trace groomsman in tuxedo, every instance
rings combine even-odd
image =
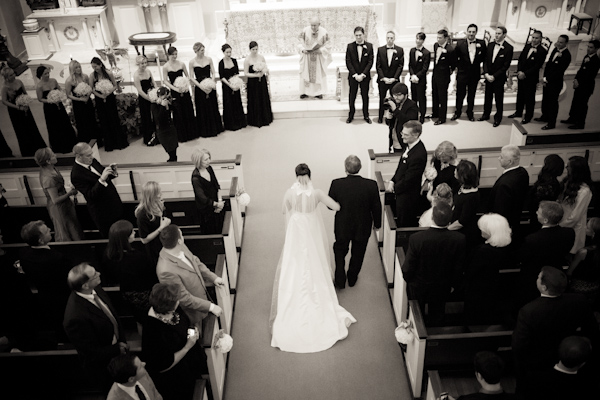
[[[501,122],[503,114],[504,86],[507,79],[507,72],[512,60],[513,54],[513,46],[505,41],[507,31],[505,27],[499,26],[495,32],[495,41],[488,46],[484,63],[485,93],[484,111],[482,116],[477,120],[482,121],[489,120],[492,108],[492,102],[494,97],[496,104],[496,112],[493,125],[495,127],[499,126]]]
[[[386,45],[379,47],[376,60],[376,66],[378,77],[379,99],[380,97],[379,108],[378,123],[383,123],[384,105],[384,100],[388,92],[395,84],[399,82],[404,65],[404,53],[403,48],[394,44],[395,38],[395,34],[392,30],[386,33]]]
[[[429,50],[424,47],[423,44],[426,38],[426,34],[422,32],[416,33],[416,46],[410,50],[409,57],[409,70],[411,86],[411,94],[412,100],[418,104],[420,117],[419,121],[423,124],[426,112],[427,102],[426,97],[427,79],[427,75],[430,63],[431,54]]]
[[[531,44],[526,44],[522,52],[519,57],[517,70],[518,86],[516,109],[514,113],[509,116],[509,118],[518,118],[523,117],[521,124],[526,124],[530,122],[533,117],[535,104],[535,96],[537,84],[539,81],[539,72],[546,59],[547,51],[541,44],[543,34],[540,30],[535,30],[531,37]],[[526,109],[524,117],[523,114],[524,107]]]
[[[585,120],[587,115],[589,99],[593,93],[595,85],[595,79],[600,67],[600,59],[597,52],[600,48],[600,40],[591,40],[587,46],[587,55],[585,56],[573,82],[574,92],[573,98],[569,114],[568,120],[561,120],[561,123],[573,124],[568,129],[583,129],[585,125]]]
[[[485,41],[480,39],[475,39],[479,28],[474,24],[470,24],[467,29],[467,38],[463,40],[459,41],[455,49],[457,69],[457,81],[456,110],[451,120],[453,121],[461,117],[463,102],[466,95],[467,98],[467,116],[470,121],[474,121],[474,116],[473,112],[476,90],[481,74],[481,67],[486,55],[486,48]]]
[[[569,39],[568,35],[560,35],[555,43],[555,47],[550,56],[546,64],[544,71],[543,86],[542,113],[541,117],[533,119],[536,121],[548,123],[540,129],[544,130],[555,129],[557,116],[559,109],[558,97],[563,86],[564,74],[571,61],[571,54],[567,47]]]
[[[432,99],[433,101],[431,118],[439,118],[433,125],[439,125],[446,122],[448,95],[448,87],[453,69],[455,68],[455,61],[454,48],[449,41],[448,31],[443,29],[438,31],[437,36],[437,43],[434,44],[434,65],[432,79]]]
[[[363,105],[363,116],[365,121],[370,124],[373,122],[370,120],[368,108],[369,102],[368,94],[371,77],[370,70],[373,65],[374,56],[372,44],[365,41],[363,28],[359,26],[355,28],[354,33],[356,41],[348,44],[346,52],[346,63],[349,73],[348,77],[350,90],[349,93],[349,106],[350,108],[347,123],[351,123],[354,118],[355,110],[355,100],[358,92],[358,88],[360,87]]]

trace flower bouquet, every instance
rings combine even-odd
[[[100,79],[95,85],[95,90],[100,93],[104,95],[108,95],[112,93],[115,89],[111,81],[106,79]]]
[[[85,97],[91,94],[92,90],[92,88],[85,82],[81,82],[77,84],[77,85],[73,90],[73,92],[76,96],[81,97]]]
[[[151,102],[154,103],[158,103],[158,96],[157,91],[158,93],[158,88],[153,88],[147,92],[148,97],[149,97]]]
[[[253,70],[256,72],[262,72],[266,70],[267,68],[266,63],[260,61],[253,65]],[[261,80],[260,76],[259,78],[259,82]]]
[[[180,93],[184,93],[189,91],[189,79],[182,76],[181,76],[177,78],[176,78],[173,84],[178,90]]]
[[[413,328],[411,323],[407,321],[402,321],[399,325],[395,330],[395,336],[397,341],[401,344],[403,349],[406,349],[406,345],[414,340]]]
[[[17,105],[19,107],[25,107],[27,110],[29,107],[29,105],[33,100],[30,96],[26,94],[21,94],[23,95],[19,95],[15,100],[15,105]]]
[[[58,89],[52,89],[48,94],[46,100],[47,98],[48,103],[55,104],[61,104],[66,97],[66,96],[62,90]]]
[[[237,201],[240,206],[245,207],[250,203],[250,197],[243,188],[240,188],[236,194]]]
[[[206,94],[207,99],[210,92],[216,89],[216,85],[213,79],[211,78],[204,78],[199,84],[200,89],[206,93]]]
[[[224,329],[220,329],[215,335],[213,339],[213,348],[217,349],[220,353],[228,353],[231,349],[233,345],[233,340],[231,336],[225,333]]]
[[[229,79],[229,84],[231,88],[235,91],[241,90],[241,89],[243,86],[243,81],[237,74]]]
[[[425,169],[423,174],[426,180],[431,181],[435,180],[437,176],[437,171],[434,167],[430,166]]]

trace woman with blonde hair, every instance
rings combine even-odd
[[[200,229],[202,234],[217,234],[222,232],[224,214],[223,209],[225,204],[219,191],[220,187],[212,167],[210,166],[211,156],[209,150],[196,148],[192,154],[191,159],[195,167],[191,179],[195,197],[196,204],[199,212],[201,225]]]
[[[214,83],[215,72],[212,59],[205,55],[205,47],[202,43],[198,42],[193,45],[193,49],[196,54],[194,58],[189,61],[189,69],[192,74],[191,81],[195,87],[194,98],[196,109],[196,120],[199,133],[201,137],[213,137],[224,131],[222,120],[218,108],[216,89],[205,92],[201,84],[202,80],[209,79]]]
[[[147,93],[156,86],[151,71],[147,68],[148,60],[144,55],[138,55],[136,58],[136,64],[138,67],[134,74],[134,85],[138,93],[138,103],[140,111],[140,133],[142,134],[144,143],[147,146],[153,146],[158,144],[154,131],[154,125],[152,117],[152,102]]]
[[[437,175],[432,184],[434,191],[440,183],[447,183],[452,188],[452,192],[456,194],[460,186],[455,176],[457,155],[457,150],[454,144],[448,141],[442,141],[437,147],[433,154],[431,164],[437,170]]]
[[[165,208],[159,183],[152,181],[148,181],[143,186],[140,201],[134,212],[137,222],[140,238],[146,249],[148,256],[156,263],[158,260],[159,254],[162,248],[162,245],[159,239],[160,232],[171,223],[170,219],[164,216]]]

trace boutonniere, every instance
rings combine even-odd
[[[408,158],[408,152],[406,152],[402,155],[402,159],[404,159],[404,160]]]
[[[504,47],[505,46],[501,45],[499,47],[500,50],[504,49]]]
[[[397,50],[395,49],[393,49],[393,54],[396,54],[397,52]]]
[[[587,63],[589,60],[589,56],[585,56],[583,60],[583,63]]]
[[[441,52],[443,53],[447,53],[447,51],[444,47]]]
[[[476,45],[477,48],[480,48],[481,46],[480,42],[479,44],[478,42]]]
[[[423,53],[422,52],[417,50],[415,53],[417,56],[418,57],[422,57],[423,55]]]
[[[537,48],[532,48],[532,53],[536,53],[537,52]]]
[[[556,56],[557,57],[561,57],[562,56],[562,52],[558,52]]]

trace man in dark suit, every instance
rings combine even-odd
[[[73,151],[75,154],[75,163],[71,172],[71,183],[77,190],[83,194],[86,200],[89,213],[101,233],[104,237],[108,237],[109,230],[112,224],[120,219],[122,215],[122,203],[118,193],[111,180],[118,175],[115,162],[104,168],[93,156],[93,151],[87,143],[81,142],[74,146]]]
[[[417,204],[421,187],[421,178],[425,168],[427,160],[427,152],[420,138],[422,131],[422,123],[412,120],[404,123],[401,133],[401,138],[406,146],[392,180],[388,182],[388,186],[387,191],[395,193],[397,226],[402,227],[406,227],[417,226]]]
[[[345,161],[346,177],[333,180],[329,192],[329,196],[340,204],[341,208],[335,215],[334,231],[335,235],[334,252],[336,265],[335,276],[335,286],[340,289],[345,287],[346,278],[350,287],[355,285],[361,268],[368,241],[371,235],[373,224],[377,230],[381,228],[381,215],[382,211],[379,196],[379,192],[376,182],[370,179],[362,178],[358,173],[362,166],[359,157],[350,154]],[[345,258],[349,248],[350,242],[352,242],[351,258],[349,264],[347,276],[345,270]]]
[[[505,27],[501,26],[495,30],[495,41],[489,44],[486,53],[484,64],[485,90],[485,98],[483,115],[477,120],[482,121],[489,120],[491,114],[493,97],[495,98],[496,110],[493,126],[496,127],[500,125],[502,119],[503,113],[504,85],[507,79],[507,72],[510,66],[513,55],[513,46],[505,41],[507,31]]]
[[[354,33],[356,41],[348,44],[346,52],[346,66],[349,72],[348,78],[349,82],[349,105],[350,109],[348,118],[346,122],[351,123],[354,117],[355,111],[355,100],[358,92],[358,88],[360,87],[363,105],[363,116],[365,121],[370,124],[372,123],[370,118],[368,109],[369,99],[368,95],[371,77],[370,72],[374,59],[373,48],[372,44],[365,41],[363,28],[359,26],[355,28]]]
[[[427,105],[426,95],[427,83],[427,76],[429,68],[431,56],[430,51],[423,46],[423,44],[426,38],[426,34],[422,32],[416,33],[416,46],[410,50],[408,66],[409,64],[409,68],[411,87],[411,94],[412,100],[418,104],[420,116],[419,122],[424,123]]]
[[[438,31],[437,36],[437,41],[434,45],[434,51],[433,53],[434,63],[432,79],[432,118],[439,118],[433,125],[439,125],[446,122],[448,95],[448,87],[451,75],[455,67],[455,61],[454,48],[449,41],[448,31],[443,29]]]
[[[383,123],[384,101],[388,91],[399,81],[404,65],[404,53],[403,48],[394,44],[395,38],[395,34],[392,30],[386,33],[386,45],[378,48],[376,62],[376,66],[378,77],[379,99],[380,97],[378,123]]]
[[[529,188],[529,176],[526,170],[519,165],[520,161],[520,151],[517,145],[507,145],[502,148],[499,158],[500,165],[504,170],[502,174],[496,181],[489,195],[489,201],[488,212],[500,214],[506,218],[513,231],[513,239],[518,232],[523,204]]]
[[[547,51],[541,44],[543,34],[540,30],[535,30],[531,37],[531,44],[526,44],[522,52],[519,57],[517,70],[518,87],[516,109],[514,113],[509,116],[509,118],[523,118],[521,122],[523,124],[529,123],[533,117],[535,102],[535,96],[537,84],[539,81],[539,72],[543,65],[546,59]],[[522,115],[525,108],[525,116]]]
[[[107,390],[112,382],[106,368],[111,359],[117,355],[126,353],[129,349],[119,317],[105,292],[100,287],[100,273],[87,263],[82,263],[72,268],[68,274],[67,280],[72,292],[68,300],[64,315],[63,326],[68,337],[75,347],[79,355],[83,365],[92,379],[101,385]]]
[[[595,79],[600,69],[600,59],[597,53],[600,48],[600,40],[591,40],[587,46],[587,55],[585,56],[573,82],[574,92],[573,98],[569,114],[569,119],[560,121],[563,123],[572,124],[569,129],[584,129],[588,108],[588,103],[589,99],[593,93],[595,86]]]
[[[479,392],[462,395],[456,400],[507,400],[516,399],[515,395],[504,392],[501,381],[505,368],[504,360],[495,353],[490,351],[479,351],[474,358],[475,376],[481,387]],[[449,399],[454,400],[451,396]]]
[[[548,123],[540,129],[544,130],[555,129],[557,116],[559,109],[558,97],[563,86],[564,74],[571,62],[571,54],[567,47],[569,39],[568,35],[560,35],[555,44],[555,48],[552,52],[546,64],[544,71],[543,85],[542,114],[540,118],[534,118],[535,121]]]
[[[406,145],[401,138],[401,132],[405,123],[410,120],[417,120],[419,116],[418,111],[417,104],[408,98],[408,87],[402,83],[396,83],[391,90],[392,99],[387,101],[390,109],[391,118],[385,122],[389,125],[389,147],[390,151],[399,152],[404,152]]]
[[[452,289],[459,281],[462,271],[466,241],[464,235],[455,231],[449,231],[447,227],[451,221],[452,215],[452,210],[450,205],[440,202],[433,207],[432,216],[433,224],[428,230],[416,233],[410,236],[406,257],[402,269],[403,276],[408,285],[408,298],[418,300],[421,312],[425,313],[425,304],[428,304],[429,323],[436,324],[443,322],[443,318],[446,300]]]
[[[467,38],[463,40],[459,41],[455,49],[457,74],[456,110],[451,120],[459,119],[462,113],[462,108],[465,96],[467,97],[467,116],[470,121],[474,121],[474,116],[473,111],[477,86],[481,75],[481,65],[486,56],[486,48],[485,41],[480,39],[475,39],[479,28],[474,24],[470,24],[467,29]]]
[[[141,361],[135,354],[127,353],[113,358],[108,365],[108,369],[114,381],[114,382],[108,394],[107,400],[130,400],[132,399],[159,400],[163,399],[162,395],[158,392],[151,378],[145,368],[146,363]]]

